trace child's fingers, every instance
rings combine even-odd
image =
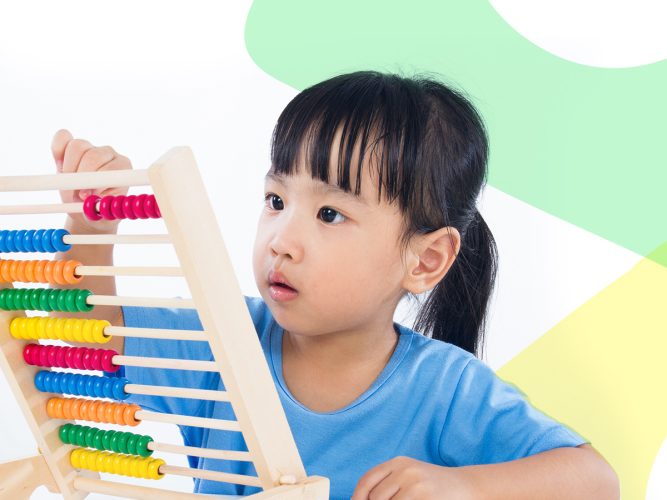
[[[93,145],[88,141],[81,139],[72,139],[66,146],[64,155],[62,171],[64,173],[72,173],[78,171],[80,162],[84,154],[89,150],[93,148]]]
[[[118,154],[110,148],[109,149],[114,153],[114,157],[109,161],[103,164],[101,161],[96,164],[95,162],[84,164],[84,159],[91,154],[93,150],[88,151],[82,160],[81,166],[79,171],[94,171],[105,170],[103,171],[132,169],[130,161],[127,157]],[[92,194],[96,194],[100,196],[115,195],[125,195],[128,191],[128,187],[119,187],[103,188],[101,187],[94,190],[89,189],[79,191],[78,196],[83,201],[88,196]],[[105,157],[99,156],[100,160]]]
[[[52,154],[57,166],[58,171],[61,171],[63,163],[65,150],[67,145],[73,138],[72,134],[68,130],[64,129],[59,129],[54,135],[51,146]]]

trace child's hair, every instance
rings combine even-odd
[[[342,125],[337,175],[339,187],[350,193],[350,161],[356,142],[362,140],[354,194],[360,194],[361,168],[368,146],[380,146],[377,168],[380,200],[384,187],[385,199],[390,203],[397,200],[406,225],[399,244],[404,252],[412,235],[427,233],[446,226],[454,226],[461,233],[461,247],[455,261],[445,276],[429,294],[419,311],[413,328],[433,338],[451,343],[481,357],[487,309],[495,280],[498,260],[496,244],[491,232],[476,207],[476,200],[486,180],[487,171],[488,141],[483,121],[474,107],[462,94],[427,76],[406,77],[372,71],[360,71],[331,78],[303,90],[283,110],[274,129],[271,147],[271,171],[289,176],[296,171],[301,147],[305,146],[305,153],[311,176],[328,183],[330,154],[336,129]],[[406,291],[410,298],[418,297]],[[378,157],[374,148],[370,153]]]

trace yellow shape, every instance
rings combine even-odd
[[[652,260],[644,259],[623,276],[583,305],[500,369],[498,375],[522,390],[537,408],[569,426],[586,438],[600,451],[615,469],[620,478],[622,498],[626,500],[644,499],[651,468],[660,447],[667,434],[667,399],[664,388],[667,378],[667,268]]]

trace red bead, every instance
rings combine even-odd
[[[56,356],[59,349],[59,347],[55,346],[45,346],[47,350],[47,358],[48,366],[51,367],[57,366]]]
[[[104,371],[109,372],[114,372],[120,369],[118,365],[113,364],[112,358],[117,355],[117,352],[113,350],[105,350],[102,356],[101,362],[101,366]]]
[[[113,216],[117,219],[121,219],[125,218],[123,210],[123,203],[125,196],[115,196],[111,203],[110,209]]]
[[[67,367],[72,368],[74,367],[74,363],[73,358],[76,350],[77,349],[72,347],[68,347],[66,352],[65,355],[65,363]]]
[[[113,196],[107,195],[102,198],[100,202],[99,208],[99,212],[102,217],[107,220],[114,220],[115,218],[111,211],[111,204],[114,198]]]
[[[62,347],[57,350],[56,359],[56,366],[63,368],[67,368],[68,366],[66,362],[66,355],[69,349],[72,349],[69,347]]]
[[[137,217],[134,212],[133,207],[134,202],[136,198],[133,194],[125,197],[122,205],[123,211],[125,218],[134,220],[138,218]]]
[[[31,353],[36,345],[34,344],[29,344],[24,347],[23,354],[24,361],[28,364],[30,365],[34,364],[30,361],[32,360]]]
[[[90,370],[94,369],[92,366],[92,349],[86,348],[80,348],[82,353],[81,356],[81,363],[84,369]]]
[[[41,347],[39,351],[38,360],[38,365],[43,367],[48,366],[48,350],[45,348],[49,346],[39,346]]]
[[[83,212],[89,220],[97,221],[103,218],[97,213],[96,208],[96,202],[101,198],[96,195],[89,195],[86,199],[83,204]]]
[[[148,218],[144,209],[144,203],[147,196],[146,194],[142,194],[137,196],[132,206],[133,206],[134,214],[140,219],[144,219]]]
[[[81,369],[85,369],[82,362],[82,357],[83,353],[81,349],[82,348],[73,348],[72,361],[72,368]]]
[[[92,349],[91,362],[90,364],[93,370],[102,370],[101,361],[102,356],[104,351],[101,349]]]

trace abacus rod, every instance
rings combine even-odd
[[[73,487],[77,490],[91,493],[95,493],[114,496],[116,497],[120,496],[140,500],[202,500],[208,497],[200,494],[171,491],[158,488],[148,487],[93,478],[81,476],[77,476],[73,482]]]
[[[196,309],[193,299],[167,298],[155,298],[133,297],[112,296],[104,295],[92,295],[87,298],[86,303],[93,305],[133,306],[154,307],[173,308]]]
[[[204,448],[178,445],[161,443],[150,441],[147,446],[149,450],[167,453],[181,454],[206,458],[237,461],[252,462],[251,456],[249,452],[242,451],[210,449]]]
[[[118,354],[110,360],[114,365],[135,366],[141,366],[145,368],[165,368],[173,370],[190,370],[200,372],[218,372],[217,365],[212,361],[201,361],[193,359],[165,358],[149,358],[142,356],[125,356]]]
[[[176,330],[166,329],[144,328],[109,326],[103,330],[106,335],[123,337],[146,338],[160,339],[179,340],[202,341],[208,341],[206,332],[194,330]]]
[[[42,214],[65,213],[83,213],[83,202],[73,202],[71,203],[45,204],[17,205],[6,205],[0,206],[0,215],[19,215]]]
[[[134,356],[116,355],[112,357],[112,363],[116,365],[133,366],[153,368],[172,369],[197,371],[214,372],[218,371],[216,363],[212,361],[189,360],[185,359],[158,358]]]
[[[127,383],[124,388],[125,392],[129,394],[174,397],[192,399],[226,402],[230,402],[229,394],[225,391],[219,390],[209,390],[164,386],[146,385]]]
[[[258,487],[262,486],[258,477],[227,473],[202,469],[196,469],[178,466],[167,465],[163,465],[158,468],[160,473],[189,477],[228,483],[239,484]]]
[[[80,245],[115,244],[170,244],[171,240],[168,234],[147,234],[139,235],[125,234],[121,235],[101,234],[97,235],[79,234],[71,234],[63,236],[63,242],[67,244]]]
[[[196,427],[206,428],[227,431],[241,432],[240,424],[236,421],[225,420],[219,419],[172,414],[168,414],[153,412],[145,410],[135,411],[134,418],[139,420],[166,423]]]
[[[0,176],[0,185],[5,192],[14,191],[72,190],[105,188],[114,187],[148,186],[150,182],[147,169],[123,170],[76,173],[62,173],[43,175],[13,176]]]
[[[170,277],[182,277],[183,273],[180,267],[160,267],[138,266],[77,266],[74,270],[75,274],[79,276],[153,276],[157,277],[161,276]]]

